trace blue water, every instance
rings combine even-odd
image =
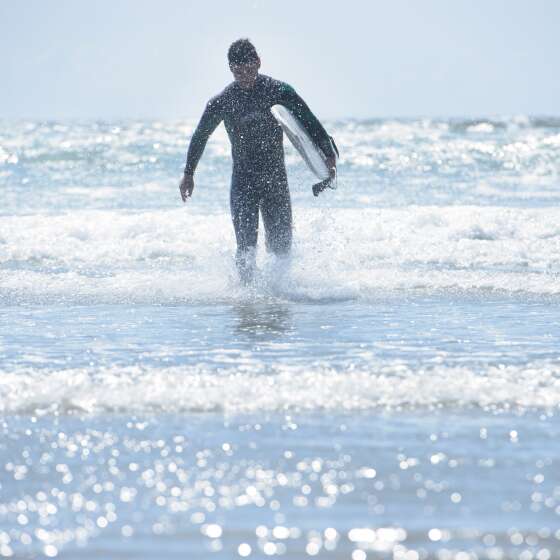
[[[246,289],[238,284],[233,261],[234,239],[228,211],[229,148],[224,131],[218,128],[199,166],[194,197],[183,207],[177,187],[193,122],[0,122],[0,314],[0,556],[22,558],[257,558],[424,559],[510,558],[546,560],[560,556],[559,340],[560,336],[560,121],[548,118],[505,117],[485,120],[349,120],[327,123],[342,151],[338,190],[311,196],[312,177],[287,145],[287,156],[295,219],[292,261],[279,263],[259,248],[257,281]]]

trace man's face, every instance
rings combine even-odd
[[[249,90],[254,86],[260,66],[260,59],[243,64],[230,64],[230,69],[232,72],[235,80],[243,90],[244,89]]]

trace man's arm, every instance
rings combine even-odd
[[[322,125],[309,108],[305,102],[295,91],[291,86],[284,84],[281,93],[279,103],[289,109],[298,119],[303,125],[313,140],[321,149],[327,159],[327,166],[331,169],[336,167],[336,154],[332,146],[330,138]]]
[[[213,99],[208,103],[197,127],[191,139],[187,153],[187,158],[184,172],[184,176],[180,184],[180,189],[181,197],[184,203],[190,195],[191,197],[194,187],[193,175],[204,150],[209,137],[220,123],[223,117],[221,113],[219,100]]]

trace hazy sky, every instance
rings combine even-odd
[[[227,46],[238,37],[247,36],[254,41],[263,61],[262,72],[292,84],[320,117],[449,116],[507,114],[560,114],[560,1],[554,0],[340,0],[275,0],[0,0],[0,117],[70,118],[75,117],[198,117],[207,99],[221,90],[231,79],[226,60]]]

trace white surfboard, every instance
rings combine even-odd
[[[313,191],[316,197],[325,187],[336,188],[336,179],[332,180],[326,163],[326,159],[322,151],[315,143],[296,117],[285,107],[281,105],[275,105],[270,108],[272,113],[293,145],[307,164],[309,168],[321,182],[321,183],[314,186]]]

